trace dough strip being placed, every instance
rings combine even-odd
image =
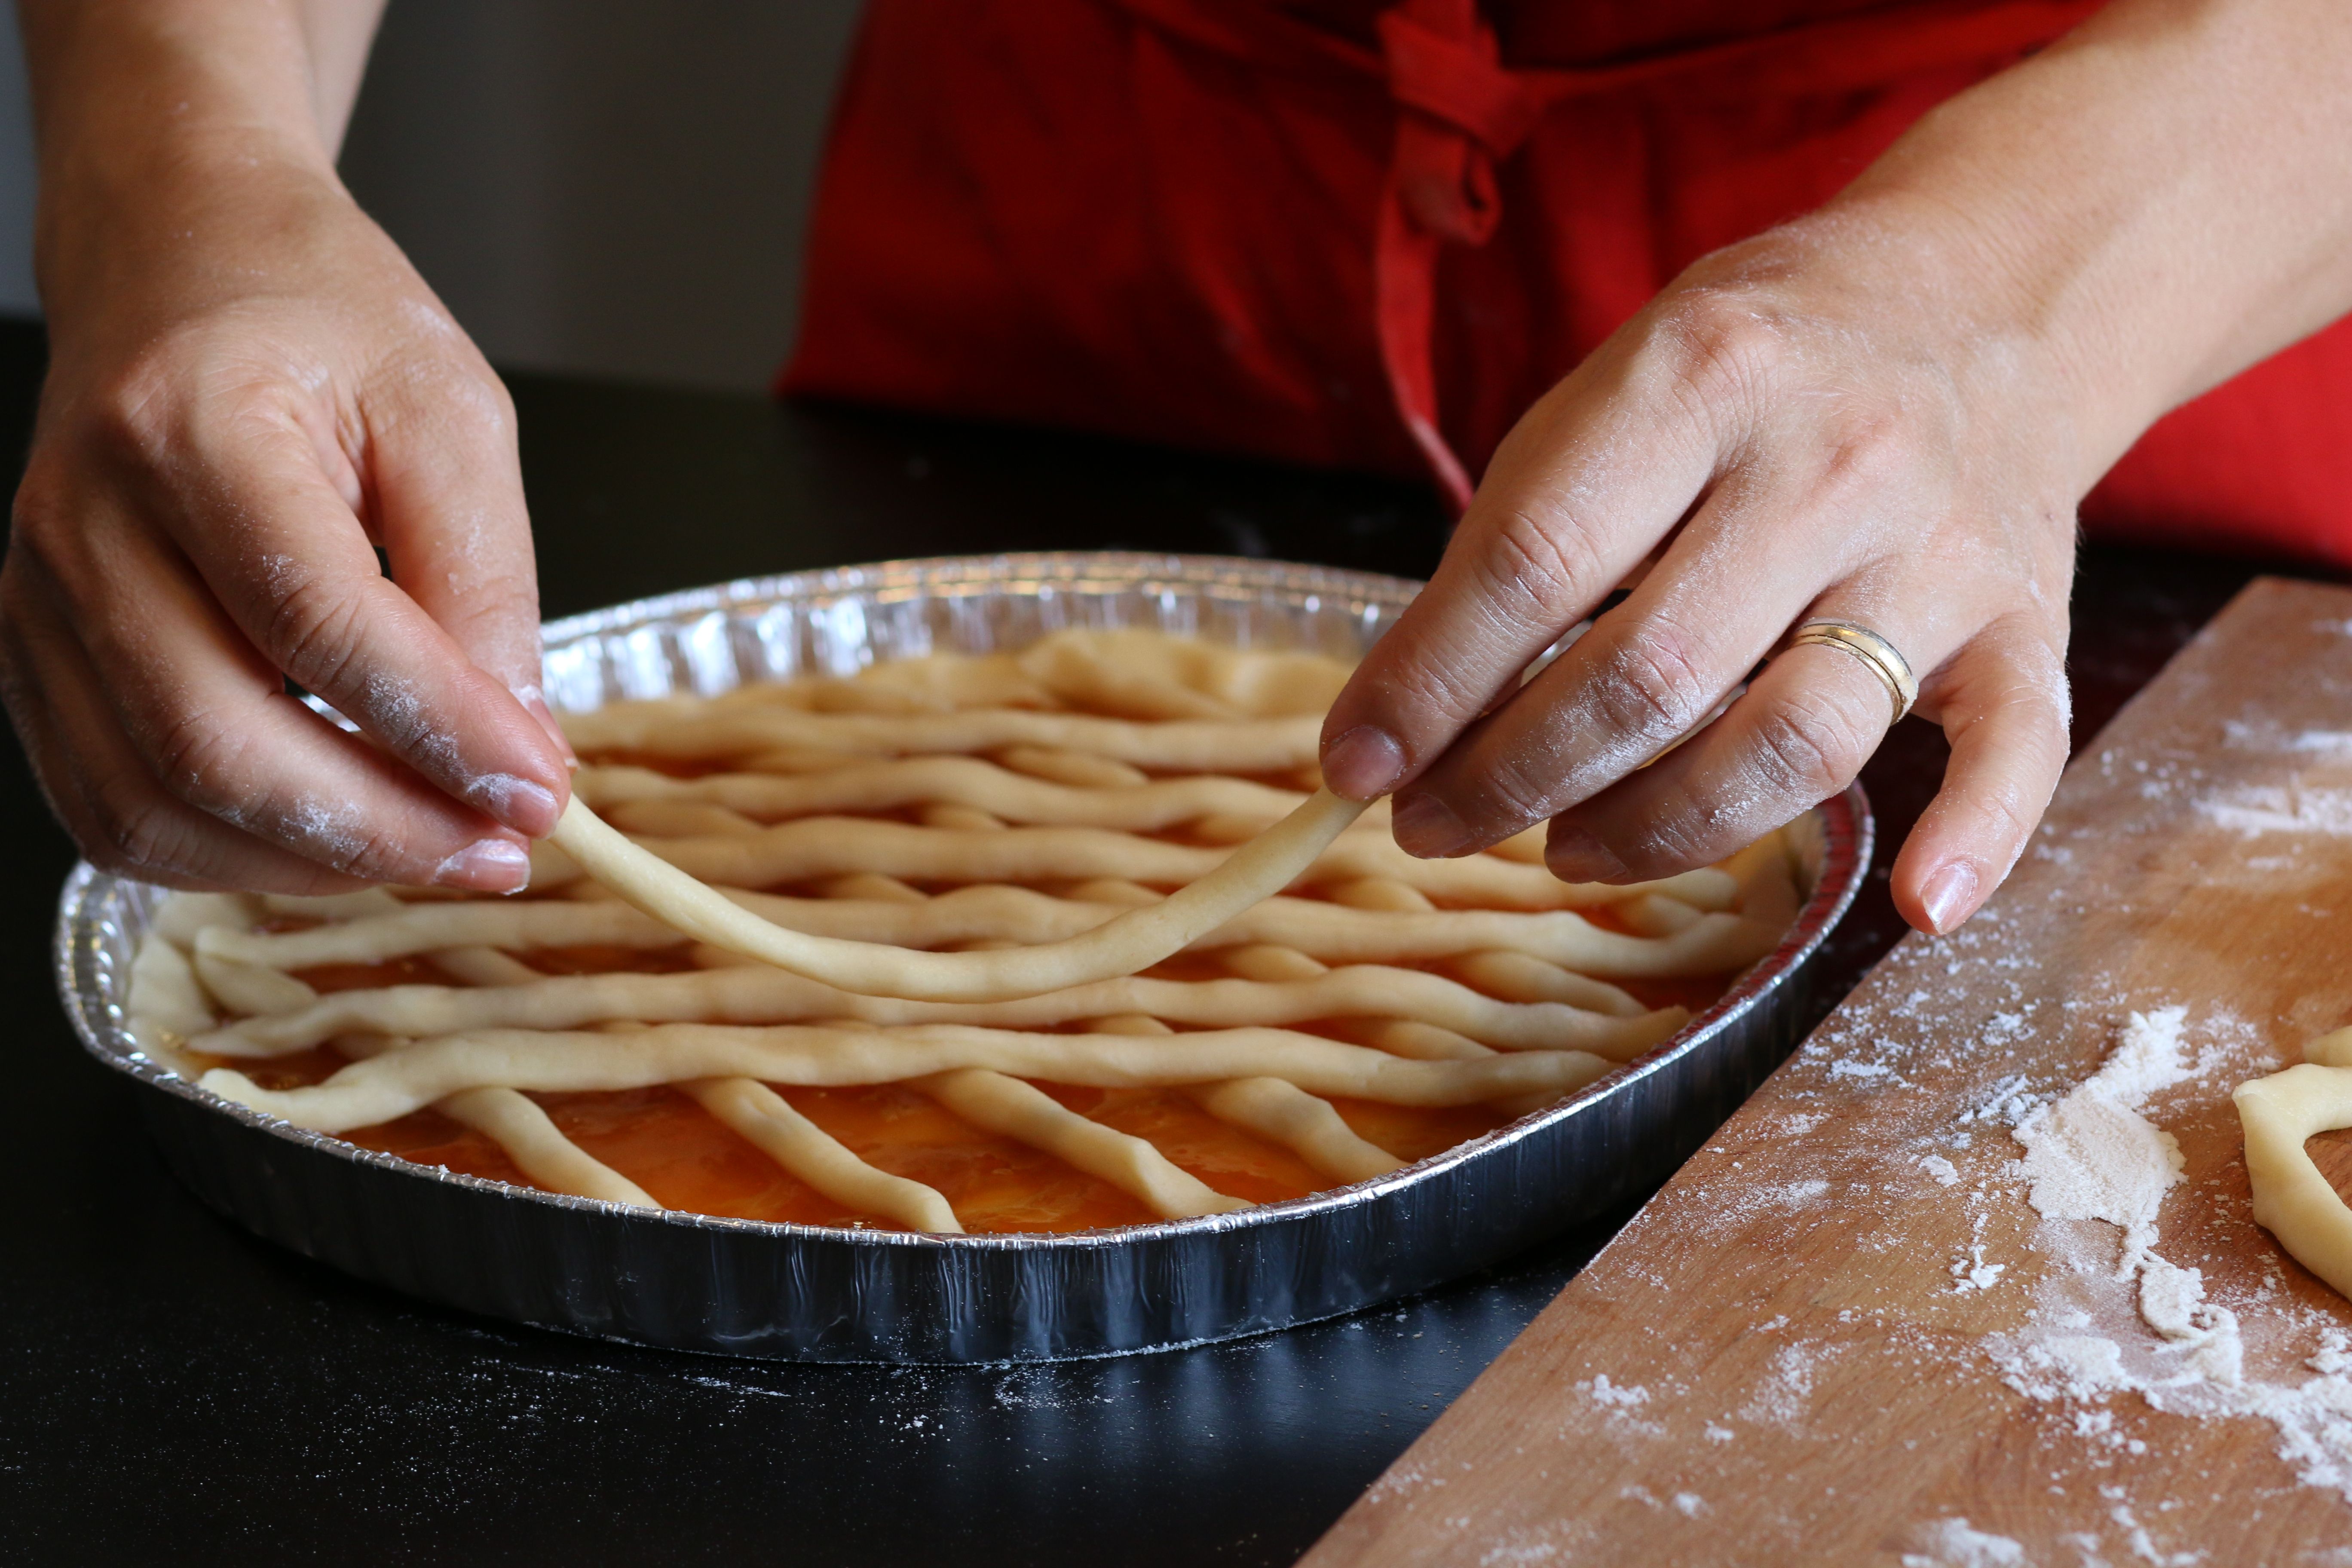
[[[611,891],[654,919],[709,944],[862,994],[933,1001],[993,1001],[1015,999],[1134,973],[1166,958],[1294,880],[1366,807],[1321,789],[1283,821],[1237,849],[1214,870],[1156,905],[1129,910],[1078,936],[1034,947],[976,952],[938,953],[808,935],[767,921],[633,843],[573,796],[551,839]]]
[[[1003,883],[1114,878],[1157,885],[1187,884],[1214,872],[1234,852],[1225,846],[1190,845],[1094,827],[993,826],[966,829],[852,816],[804,817],[740,831],[677,837],[646,835],[639,847],[690,876],[713,884],[752,889],[858,873],[958,883]],[[1544,868],[1484,854],[1429,861],[1408,856],[1383,834],[1343,834],[1335,827],[1317,854],[1294,865],[1285,885],[1324,886],[1371,879],[1387,879],[1435,898],[1482,907],[1534,910],[1622,904],[1630,898],[1627,889],[1562,882]],[[542,889],[563,885],[551,866],[533,879]],[[1319,797],[1312,796],[1286,820],[1317,809]],[[1341,802],[1350,808],[1350,820],[1366,807]],[[554,844],[566,848],[560,826]]]
[[[1227,721],[1139,721],[1085,714],[991,709],[913,716],[814,712],[760,707],[685,715],[649,704],[622,704],[564,718],[567,732],[579,751],[616,750],[689,762],[740,757],[767,747],[793,746],[875,756],[990,752],[1021,744],[1089,752],[1132,764],[1171,771],[1262,773],[1314,764],[1322,721],[1318,714]]]

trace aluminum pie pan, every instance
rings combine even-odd
[[[208,1093],[142,1051],[124,1027],[130,963],[163,890],[77,866],[62,893],[54,956],[61,999],[86,1048],[132,1083],[142,1119],[170,1168],[198,1197],[257,1234],[356,1276],[436,1303],[514,1321],[663,1348],[792,1360],[906,1363],[1037,1361],[1145,1351],[1258,1333],[1373,1306],[1473,1271],[1653,1189],[1709,1136],[1793,1047],[1824,938],[1852,903],[1870,863],[1873,819],[1858,785],[1817,807],[1804,854],[1813,886],[1783,942],[1674,1038],[1559,1104],[1384,1177],[1287,1202],[1188,1220],[1064,1234],[935,1236],[750,1221],[605,1204],[429,1168],[292,1125]],[[557,707],[576,710],[620,698],[724,690],[748,679],[855,669],[877,658],[1017,646],[1062,626],[1150,626],[1244,646],[1311,647],[1352,658],[1389,626],[1421,584],[1375,574],[1224,557],[1062,552],[899,562],[740,581],[576,616],[547,626],[546,689]]]

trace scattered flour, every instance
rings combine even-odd
[[[2023,1173],[2032,1184],[2032,1205],[2047,1219],[2106,1221],[2126,1232],[2118,1278],[2131,1278],[2155,1244],[2157,1213],[2167,1190],[2179,1181],[2183,1161],[2176,1141],[2137,1113],[2149,1097],[2192,1076],[2182,1038],[2185,1009],[2175,1006],[2147,1016],[2132,1014],[2121,1044],[2094,1076],[2062,1100],[2027,1113],[2012,1134],[2024,1150]]]
[[[1803,1420],[1811,1403],[1817,1366],[1831,1352],[1827,1348],[1803,1343],[1783,1345],[1775,1354],[1770,1373],[1762,1380],[1738,1415],[1747,1420],[1794,1429]],[[1767,1324],[1758,1331],[1769,1331],[1773,1325]]]
[[[2352,790],[2337,787],[2288,785],[2242,786],[2225,798],[2200,798],[2196,804],[2199,811],[2217,825],[2241,832],[2250,837],[2267,833],[2352,836]]]
[[[2157,1546],[2149,1531],[2136,1517],[2128,1506],[2119,1503],[2112,1508],[2109,1518],[2126,1532],[2126,1544],[2136,1558],[2161,1568],[2194,1568],[2206,1558],[2202,1552],[2165,1552]]]
[[[1955,1281],[1954,1291],[1962,1293],[1988,1289],[1998,1284],[2007,1265],[1985,1262],[1983,1244],[1972,1244],[1968,1257],[1955,1261],[1950,1268]]]
[[[1946,1187],[1957,1185],[1960,1179],[1957,1169],[1949,1160],[1940,1155],[1928,1155],[1921,1158],[1918,1163],[1935,1182]]]
[[[1900,1559],[1903,1568],[2024,1568],[2027,1562],[2022,1546],[2013,1539],[1973,1529],[1964,1517],[1939,1521],[1923,1531],[1923,1542],[1929,1549],[1924,1552],[1905,1552]]]
[[[1593,1402],[1607,1407],[1631,1409],[1649,1403],[1651,1395],[1647,1387],[1638,1384],[1620,1386],[1612,1384],[1605,1373],[1595,1376],[1586,1391]]]
[[[2158,1210],[2167,1191],[2180,1181],[2181,1157],[2176,1142],[2140,1114],[2152,1095],[2201,1074],[2189,1058],[2181,1007],[2131,1016],[2119,1044],[2096,1074],[2059,1100],[2030,1110],[2013,1129],[2033,1207],[2044,1217],[2039,1241],[2054,1261],[2032,1324],[2021,1333],[1991,1336],[1988,1346],[2006,1382],[2032,1399],[2095,1405],[2116,1394],[2136,1393],[2158,1412],[2199,1417],[2258,1416],[2277,1428],[2280,1455],[2306,1484],[2334,1488],[2352,1501],[2352,1338],[2331,1330],[2307,1364],[2318,1375],[2293,1385],[2247,1377],[2237,1313],[2206,1299],[2202,1273],[2158,1256]],[[2122,1437],[2105,1411],[2082,1411],[2074,1421],[2077,1435],[2136,1453],[2146,1445]],[[2118,1518],[2147,1561],[2165,1562],[2136,1522]],[[2122,1232],[2118,1253],[2108,1257],[2105,1226]]]
[[[1791,1209],[1805,1207],[1826,1196],[1829,1191],[1829,1183],[1823,1178],[1805,1178],[1768,1190],[1769,1195],[1780,1206]]]

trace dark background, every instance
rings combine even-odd
[[[9,744],[0,766],[0,1016],[7,1019],[0,1130],[0,1560],[11,1563],[1286,1563],[1304,1549],[1557,1291],[1623,1217],[1426,1296],[1337,1321],[1218,1347],[1049,1367],[807,1368],[656,1352],[505,1326],[408,1302],[251,1239],[194,1202],[168,1178],[137,1129],[126,1090],[80,1052],[54,999],[47,959],[55,894],[73,858]],[[1423,576],[1444,542],[1443,519],[1419,488],[1029,432],[537,376],[513,377],[549,616],[734,576],[897,556],[1100,546],[1269,555]],[[2078,741],[2091,733],[2256,570],[2252,563],[2150,552],[2091,550],[2084,557],[2074,641]],[[1826,955],[1822,1010],[1900,934],[1884,888],[1886,864],[1940,772],[1942,741],[1917,721],[1903,725],[1864,774],[1882,832],[1873,881]],[[37,330],[0,326],[0,466],[22,453],[42,358]]]

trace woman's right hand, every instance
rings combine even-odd
[[[552,829],[568,792],[567,751],[540,693],[537,592],[509,399],[492,371],[396,248],[343,191],[323,153],[250,133],[192,139],[139,180],[44,150],[47,180],[40,257],[53,358],[0,585],[0,688],[41,784],[86,855],[103,868],[165,884],[319,894],[376,880],[509,892],[528,881],[527,839]],[[361,736],[340,731],[286,691],[289,679],[358,724]]]

